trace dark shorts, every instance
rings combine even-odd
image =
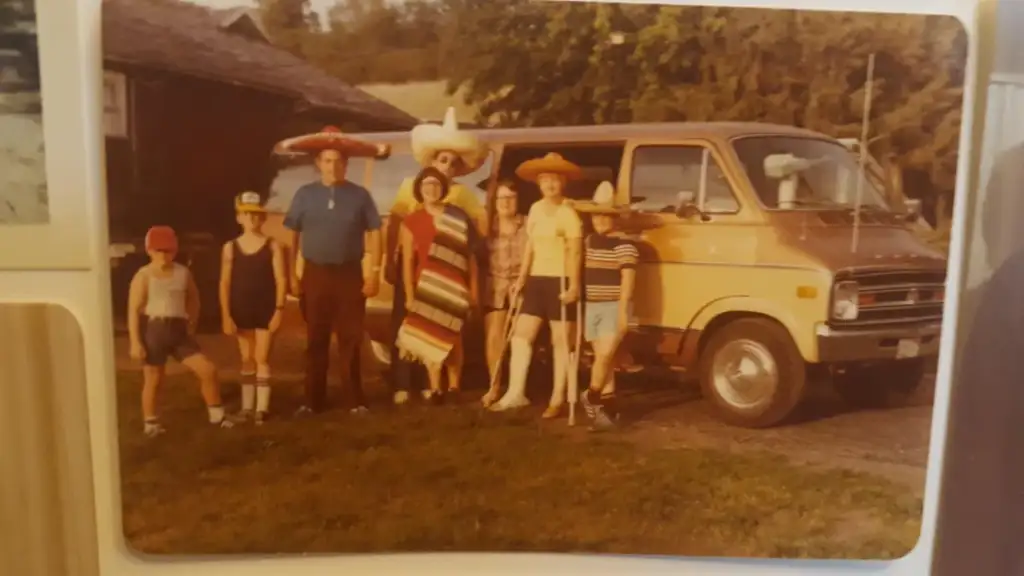
[[[151,366],[164,366],[169,358],[180,361],[200,352],[198,345],[189,333],[187,321],[181,318],[151,318],[146,320],[143,338],[143,343],[146,351],[145,364]]]
[[[230,314],[233,321],[238,330],[246,331],[255,330],[264,330],[268,329],[271,319],[276,311],[276,305],[272,302],[268,305],[264,304],[259,306],[232,306]]]
[[[537,317],[547,321],[562,321],[562,304],[560,299],[561,289],[561,281],[560,277],[536,276],[528,276],[523,291],[523,300],[520,312],[526,315]],[[569,322],[576,322],[577,303],[573,303],[565,307],[565,320]]]

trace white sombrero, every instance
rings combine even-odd
[[[377,144],[369,142],[350,136],[333,126],[327,126],[319,132],[303,135],[282,140],[275,145],[273,150],[274,154],[289,156],[300,154],[316,154],[324,150],[335,150],[347,157],[365,157],[386,158],[390,153],[390,147],[386,144]]]
[[[609,181],[602,181],[597,187],[591,201],[573,201],[572,208],[579,212],[594,214],[603,214],[614,215],[623,214],[631,211],[633,207],[626,205],[615,204],[615,194],[613,186]]]
[[[462,176],[476,171],[486,161],[488,149],[474,134],[460,129],[456,120],[454,107],[448,107],[442,124],[423,124],[413,127],[410,133],[412,156],[423,167],[429,166],[439,152],[449,151],[457,155],[463,161],[453,176]]]

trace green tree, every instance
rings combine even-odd
[[[309,0],[259,0],[259,6],[262,22],[273,43],[277,46],[299,56],[306,56],[307,44],[319,29],[318,15],[312,10]]]
[[[942,219],[949,211],[958,142],[966,36],[952,18],[796,11],[574,3],[556,4],[495,0],[444,0],[449,18],[441,46],[442,71],[452,92],[463,86],[468,100],[479,108],[482,121],[497,125],[553,125],[635,122],[727,120],[769,122],[802,126],[840,137],[856,137],[860,132],[868,57],[877,55],[871,118],[871,136],[882,136],[871,151],[880,155],[894,154],[905,169],[922,176],[910,194],[919,198]]]

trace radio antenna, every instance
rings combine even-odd
[[[859,148],[859,167],[854,206],[854,221],[851,244],[851,252],[856,252],[858,247],[860,227],[860,210],[863,197],[863,191],[866,175],[870,116],[873,93],[873,80],[875,61],[875,53],[870,53],[868,60],[864,107],[862,118],[861,136]]]

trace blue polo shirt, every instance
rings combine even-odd
[[[303,257],[308,261],[321,264],[347,264],[361,261],[364,254],[364,232],[381,228],[381,219],[370,194],[363,186],[346,181],[333,186],[327,186],[319,182],[308,183],[296,191],[284,221],[286,227],[301,234],[301,248]]]

